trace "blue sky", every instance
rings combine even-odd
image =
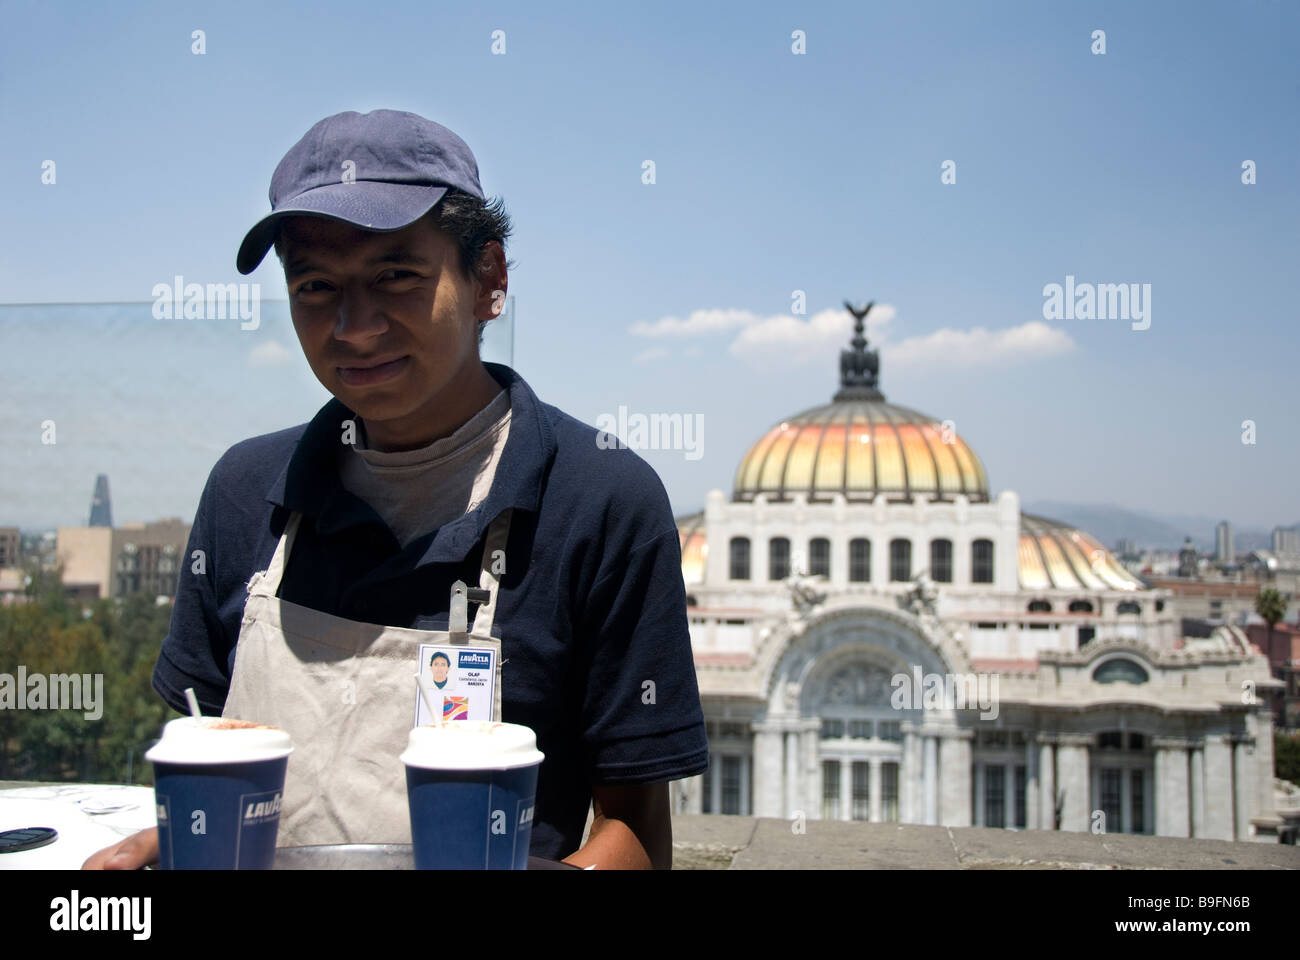
[[[0,302],[149,301],[155,283],[259,281],[264,298],[285,296],[273,256],[249,279],[236,274],[233,257],[244,232],[267,211],[269,177],[280,157],[318,119],[341,110],[408,109],[449,126],[472,146],[487,194],[502,197],[514,219],[515,366],[542,397],[589,423],[620,408],[703,417],[703,457],[647,450],[679,513],[700,507],[709,488],[730,489],[738,459],[772,422],[830,400],[850,322],[841,302],[876,300],[885,396],[954,424],[983,460],[995,492],[1215,516],[1259,527],[1296,522],[1300,435],[1295,416],[1295,297],[1300,221],[1300,6],[1277,3],[1042,3],[545,5],[311,4],[0,4],[1,156]],[[80,312],[0,314],[8,409],[0,415],[0,524],[83,523],[95,472],[109,472],[118,521],[191,514],[218,453],[239,438],[304,420],[324,401],[285,318],[270,308],[259,331],[226,321],[89,320]],[[1151,284],[1150,329],[1135,331],[1126,319],[1044,320],[1043,287],[1076,282]],[[39,422],[56,405],[71,429],[62,451],[38,450]],[[1241,444],[1242,421],[1255,421],[1256,444]],[[206,53],[191,53],[193,29],[205,31]],[[791,314],[793,291],[805,292],[807,313]],[[1255,162],[1257,183],[1241,184],[1244,160]],[[130,412],[99,426],[107,403]],[[56,161],[56,183],[41,183],[44,161]],[[956,184],[940,182],[945,160],[956,164]],[[1096,29],[1105,30],[1106,54],[1091,53]],[[655,162],[656,183],[642,183],[643,161]],[[806,54],[792,53],[793,31],[806,35]],[[496,30],[504,31],[505,54],[491,52]],[[173,403],[181,383],[195,396]]]

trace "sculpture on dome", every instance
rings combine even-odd
[[[867,350],[864,322],[875,302],[869,302],[864,308],[856,309],[846,299],[845,306],[855,318],[854,336],[851,342],[853,349],[840,351],[841,388],[834,398],[838,401],[848,399],[884,400],[878,388],[879,358],[877,350]]]

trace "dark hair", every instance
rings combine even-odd
[[[430,666],[434,661],[434,660],[440,657],[444,659],[450,668],[450,660],[448,656],[441,651],[435,651],[430,658]]]
[[[512,230],[511,219],[499,197],[489,202],[453,188],[448,190],[441,201],[424,216],[425,221],[448,235],[457,246],[459,268],[463,277],[473,284],[491,269],[483,263],[483,253],[488,242],[495,241],[500,243],[504,251]],[[283,261],[280,232],[277,228],[274,243],[276,254]],[[479,342],[481,342],[486,321],[478,323]],[[514,267],[515,261],[506,259],[507,270]]]

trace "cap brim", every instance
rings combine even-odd
[[[359,228],[381,232],[403,229],[423,216],[441,200],[449,188],[442,186],[355,181],[329,184],[302,193],[263,218],[248,231],[237,253],[237,268],[240,274],[249,274],[258,267],[272,246],[281,220],[290,216],[317,216],[351,224]]]

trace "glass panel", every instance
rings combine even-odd
[[[960,469],[953,451],[954,444],[944,444],[942,431],[931,424],[926,424],[921,429],[934,456],[938,469],[939,489],[944,493],[962,492]]]
[[[887,762],[881,766],[882,786],[882,817],[885,822],[898,822],[898,774],[899,768],[897,763]]]
[[[823,761],[823,819],[832,820],[839,819],[840,769],[840,761]]]
[[[769,580],[783,580],[790,575],[790,542],[788,538],[780,537],[771,539],[769,546]]]
[[[891,426],[878,422],[872,435],[872,442],[876,449],[877,488],[883,491],[900,491],[905,490],[903,456],[897,436]]]
[[[915,425],[905,424],[897,427],[907,466],[909,486],[914,490],[928,490],[932,491],[937,489],[937,478],[935,472],[935,463],[928,446],[920,431]]]
[[[990,540],[983,539],[972,542],[972,581],[978,583],[993,583],[993,545]]]
[[[1105,831],[1111,833],[1124,833],[1122,814],[1122,770],[1115,768],[1102,768],[1101,773],[1101,808],[1105,817]]]
[[[762,467],[759,482],[759,489],[766,491],[775,491],[781,488],[782,480],[788,453],[796,436],[800,431],[799,425],[789,424],[786,430],[780,431],[768,454]]]
[[[1145,817],[1144,770],[1132,770],[1131,775],[1131,789],[1130,804],[1133,833],[1145,833]]]
[[[730,546],[730,578],[737,580],[748,580],[750,576],[750,561],[749,539],[737,537],[732,539]]]
[[[822,721],[821,739],[841,739],[844,735],[844,721],[839,719],[826,719]]]
[[[952,582],[952,544],[950,540],[938,539],[931,542],[931,565],[930,577],[937,582]]]
[[[849,722],[849,735],[851,739],[870,739],[872,736],[872,721],[854,720]]]
[[[848,408],[838,411],[834,420],[826,429],[817,458],[814,480],[815,487],[820,490],[841,490],[844,484]]]
[[[852,767],[852,820],[870,820],[869,783],[869,764],[864,762],[853,762]]]
[[[819,575],[830,577],[830,541],[824,538],[815,538],[810,543],[809,551],[810,559],[809,574],[815,576]]]
[[[761,441],[752,448],[749,454],[739,467],[735,486],[743,490],[752,490],[756,488],[758,483],[760,470],[764,462],[765,456],[775,441],[783,434],[778,424]]]
[[[868,491],[873,489],[875,482],[875,474],[873,462],[873,444],[870,426],[859,413],[854,419],[848,438],[847,447],[848,461],[846,487],[852,491]]]
[[[1025,828],[1027,824],[1027,800],[1026,796],[1027,776],[1026,767],[1018,764],[1015,768],[1015,824],[1017,828]]]
[[[985,826],[999,828],[1005,828],[1005,811],[1004,807],[1005,797],[1005,768],[1001,766],[985,766]]]
[[[722,760],[721,785],[722,796],[721,801],[723,814],[740,815],[740,788],[741,758],[736,756],[724,756]]]
[[[891,560],[891,581],[909,581],[911,577],[911,545],[909,540],[896,539],[891,542],[890,548]]]
[[[870,541],[865,539],[854,539],[850,544],[850,580],[854,582],[870,582]]]
[[[798,435],[789,453],[783,486],[792,490],[808,490],[812,485],[816,455],[823,430],[822,424],[814,423],[802,427],[798,431]]]

